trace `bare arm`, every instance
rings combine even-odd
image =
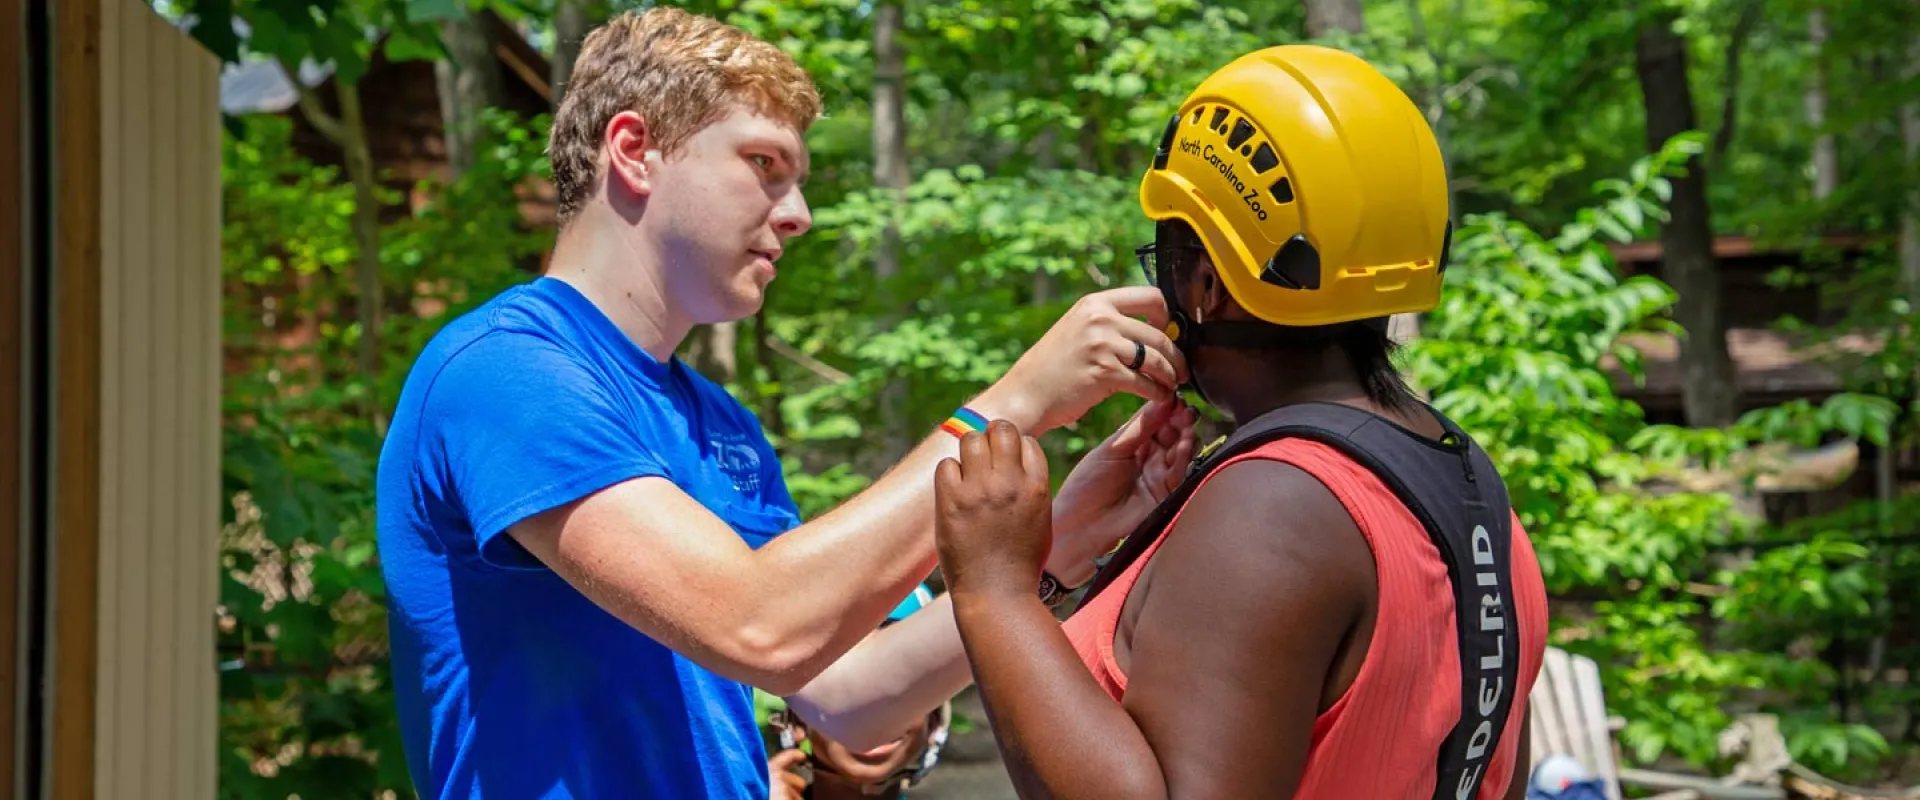
[[[856,749],[881,745],[970,684],[972,677],[952,613],[951,597],[942,596],[926,609],[867,638],[787,701],[811,726]],[[1082,459],[1053,501],[1054,538],[1046,569],[1071,587],[1092,579],[1094,557],[1107,552],[1180,482],[1192,452],[1194,412],[1180,403],[1149,403]]]
[[[954,586],[956,617],[1006,763],[1023,797],[1189,798],[1290,796],[1302,775],[1313,728],[1341,642],[1363,613],[1372,557],[1350,519],[1323,486],[1291,466],[1257,461],[1229,466],[1199,491],[1156,557],[1133,637],[1126,702],[1117,705],[1099,688],[1041,604],[1011,592],[1007,582],[975,570],[976,583]],[[955,546],[942,540],[943,557]]]
[[[855,750],[864,750],[884,743],[973,682],[953,615],[951,596],[944,594],[917,613],[866,638],[788,700],[789,707],[810,726]]]
[[[508,529],[514,540],[597,604],[644,633],[718,673],[784,696],[798,690],[866,636],[935,564],[932,542],[932,475],[938,462],[959,452],[954,437],[935,432],[866,491],[827,514],[755,550],[747,546],[726,524],[666,479],[649,477],[622,483],[568,505],[531,517]],[[1166,397],[1181,377],[1177,353],[1159,328],[1166,314],[1155,289],[1131,287],[1084,297],[1003,379],[973,404],[978,412],[1044,429],[1070,421],[1116,390],[1153,398]],[[1128,370],[1135,339],[1148,345],[1146,369]]]
[[[665,478],[650,477],[619,484],[571,504],[531,517],[508,530],[517,542],[597,604],[649,636],[722,675],[783,695],[797,691],[842,653],[873,632],[891,608],[929,574],[936,562],[931,539],[931,473],[938,460],[958,452],[953,436],[941,433],[929,437],[872,487],[821,518],[782,535],[757,550],[751,549],[726,523]]]

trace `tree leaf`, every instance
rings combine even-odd
[[[418,21],[444,21],[458,18],[466,12],[461,7],[460,0],[405,0],[405,14],[408,19]]]

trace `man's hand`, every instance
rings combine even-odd
[[[807,762],[807,754],[799,749],[787,749],[771,757],[768,763],[770,786],[769,800],[805,800],[806,779],[792,769]]]
[[[1048,570],[1072,587],[1092,579],[1094,559],[1108,552],[1180,484],[1195,448],[1194,427],[1197,415],[1193,409],[1176,399],[1149,402],[1097,447],[1087,453],[1069,474],[1054,500],[1053,522],[1055,537]]]
[[[961,440],[959,459],[943,459],[935,471],[936,540],[941,566],[953,593],[1010,588],[1031,596],[1051,546],[1051,507],[1046,458],[1036,441],[1005,420],[994,420],[985,433],[971,432]]]
[[[1093,406],[1117,392],[1125,391],[1150,400],[1170,400],[1187,373],[1183,359],[1164,331],[1168,318],[1161,293],[1152,287],[1126,287],[1085,295],[984,394],[984,409],[1021,421],[1027,434],[1036,436],[1080,418]],[[1138,371],[1132,368],[1137,353],[1143,355]]]

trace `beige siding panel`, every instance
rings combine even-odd
[[[180,715],[181,740],[191,745],[183,754],[183,797],[214,798],[218,707],[215,641],[215,604],[217,596],[220,414],[218,391],[220,304],[220,136],[217,93],[219,64],[213,55],[198,47],[189,50],[185,84],[193,88],[182,151],[193,154],[192,184],[186,188],[193,214],[184,230],[193,240],[191,267],[185,289],[190,302],[184,302],[187,364],[183,366],[183,455],[186,459],[182,547],[183,578],[180,597],[189,604],[181,619],[188,627],[181,639],[191,644],[182,657],[182,697],[191,699]]]
[[[148,89],[153,45],[150,25],[123,2],[118,6],[125,47],[119,67],[122,78],[122,126],[104,133],[103,150],[121,151],[126,167],[107,181],[122,180],[121,219],[108,222],[126,245],[120,262],[103,264],[103,281],[120,282],[125,302],[119,340],[102,343],[105,350],[118,350],[121,378],[119,460],[108,466],[119,474],[122,506],[110,515],[103,514],[102,539],[117,542],[120,572],[110,577],[103,572],[101,583],[119,583],[118,604],[101,622],[101,636],[118,635],[114,645],[123,655],[114,674],[100,672],[100,681],[112,680],[118,688],[112,729],[116,749],[110,762],[116,785],[131,792],[146,785],[145,748],[150,744],[146,724],[146,670],[136,667],[150,660],[149,639],[155,635],[146,618],[150,548],[145,526],[151,520],[149,483],[150,439],[143,433],[152,426],[146,394],[150,382],[152,299],[152,255],[157,243],[151,223],[157,171],[142,143],[153,136],[154,101]]]
[[[195,511],[192,530],[212,553],[193,562],[197,567],[186,589],[195,600],[201,624],[194,628],[196,647],[191,663],[189,690],[192,696],[215,700],[196,704],[189,715],[188,737],[208,745],[209,750],[194,755],[189,779],[193,796],[214,797],[218,709],[215,609],[217,598],[219,499],[220,400],[218,393],[221,268],[220,182],[221,166],[217,88],[218,62],[208,53],[198,59],[197,71],[216,76],[214,80],[197,82],[197,132],[193,139],[203,182],[194,195],[199,201],[197,309],[194,313],[199,368],[186,376],[195,389],[187,418],[197,427],[191,454],[195,457]]]
[[[172,399],[173,413],[169,434],[174,452],[172,496],[176,504],[172,537],[174,576],[172,581],[173,617],[180,628],[173,644],[171,696],[176,699],[166,721],[175,740],[189,741],[187,726],[194,711],[189,705],[195,652],[199,639],[194,621],[200,617],[193,578],[199,567],[195,557],[199,537],[193,507],[198,501],[194,485],[195,459],[192,444],[198,434],[190,407],[193,364],[199,358],[195,317],[201,310],[194,297],[200,274],[199,247],[195,234],[198,221],[198,160],[193,155],[192,138],[197,132],[197,119],[204,111],[195,105],[200,99],[192,78],[192,49],[180,48],[172,74],[178,75],[175,135],[170,139],[179,178],[177,230],[182,239],[175,283],[176,300],[169,331],[175,342],[176,365],[160,390]],[[178,796],[185,797],[192,780],[190,754],[181,750],[168,762],[171,770],[167,784],[175,787]]]
[[[219,487],[220,139],[217,60],[140,0],[106,0],[103,11],[102,374],[100,647],[95,776],[99,797],[210,798],[216,796],[218,696],[213,609],[218,595]]]
[[[177,377],[181,406],[182,508],[179,559],[182,566],[178,590],[183,603],[181,649],[177,682],[181,698],[199,698],[199,673],[213,658],[203,636],[211,622],[198,587],[200,575],[217,555],[205,554],[201,543],[215,530],[204,525],[202,508],[208,500],[200,466],[202,454],[199,444],[204,432],[199,403],[203,402],[199,387],[200,363],[208,358],[201,336],[203,316],[216,312],[205,305],[201,289],[207,278],[203,241],[208,208],[201,176],[216,168],[202,159],[198,138],[204,134],[208,100],[197,81],[187,79],[180,150],[188,182],[182,195],[183,233],[190,243],[182,286],[181,319],[183,366]],[[176,778],[182,796],[189,796],[199,788],[199,753],[182,753]],[[182,705],[173,721],[181,741],[198,741],[200,705]],[[181,71],[189,76],[199,71],[200,61],[190,50]]]
[[[206,529],[214,539],[215,558],[208,561],[202,579],[203,603],[209,617],[203,633],[208,659],[202,673],[202,689],[205,697],[218,698],[218,634],[216,625],[222,567],[218,547],[225,502],[222,466],[223,421],[222,416],[223,357],[222,336],[224,315],[223,294],[224,259],[221,250],[224,213],[222,123],[211,104],[205,122],[207,133],[204,146],[215,173],[205,193],[212,207],[204,247],[210,278],[204,292],[211,312],[202,318],[205,353],[209,354],[202,371],[202,389],[205,394],[202,419],[204,425],[202,473],[210,500],[203,509]],[[217,702],[204,704],[201,719],[205,740],[214,743],[216,749],[202,758],[203,779],[208,798],[214,795],[219,761],[217,752],[219,708]],[[219,66],[217,62],[210,67],[213,77],[204,88],[217,102]]]
[[[180,196],[182,192],[179,126],[182,117],[179,69],[182,48],[162,44],[152,50],[155,136],[142,148],[160,169],[154,205],[157,240],[155,256],[154,372],[149,392],[154,401],[154,422],[145,433],[153,439],[152,485],[155,515],[150,531],[154,553],[150,566],[149,616],[154,630],[166,632],[150,645],[153,658],[149,676],[149,729],[162,743],[172,740],[168,729],[177,713],[174,680],[183,625],[179,617],[178,553],[173,541],[179,536],[178,432],[181,416],[175,393],[178,383],[180,351],[178,331],[180,270],[186,261],[181,250],[189,242],[181,235]],[[178,759],[169,757],[169,747],[154,747],[148,755],[149,785],[163,791],[170,787]],[[150,26],[165,23],[150,17]]]
[[[198,92],[198,134],[195,138],[201,157],[197,193],[200,202],[198,282],[198,368],[188,374],[198,378],[193,414],[185,415],[197,424],[192,452],[199,458],[192,471],[198,476],[192,531],[197,548],[193,595],[199,600],[190,619],[198,646],[191,656],[195,725],[190,729],[199,748],[192,753],[194,767],[191,797],[215,798],[216,790],[219,703],[216,616],[219,588],[222,424],[220,391],[222,306],[221,209],[222,187],[221,130],[218,100],[220,62],[210,52],[194,49]]]
[[[181,237],[180,260],[175,278],[176,300],[169,330],[174,341],[175,367],[160,388],[173,402],[172,429],[164,434],[173,442],[172,495],[176,504],[171,546],[174,575],[169,593],[175,605],[173,617],[181,628],[174,638],[170,695],[176,699],[165,720],[173,739],[188,740],[185,728],[193,711],[189,706],[193,649],[199,644],[192,621],[197,615],[197,593],[192,590],[197,533],[194,529],[193,440],[196,436],[189,404],[194,361],[198,359],[195,315],[200,311],[191,288],[198,283],[197,200],[197,160],[192,154],[191,137],[197,132],[198,94],[190,78],[191,50],[177,51],[173,74],[178,75],[175,135],[170,139],[179,180],[177,231]],[[191,765],[184,751],[168,761],[171,772],[166,783],[183,798],[191,781]]]
[[[211,355],[204,368],[203,389],[209,397],[203,414],[208,431],[203,438],[207,452],[202,466],[212,500],[205,510],[208,528],[213,534],[216,559],[209,561],[203,588],[209,620],[206,630],[209,660],[203,679],[208,697],[218,698],[218,631],[216,624],[222,576],[222,563],[218,554],[221,527],[226,507],[222,469],[224,420],[222,415],[224,363],[223,333],[224,307],[224,258],[221,246],[223,241],[224,193],[223,129],[218,114],[207,117],[209,160],[221,169],[221,175],[214,178],[208,192],[214,203],[214,217],[205,248],[213,281],[207,288],[209,302],[216,312],[204,320],[207,345]],[[211,731],[209,740],[217,746],[203,761],[210,798],[215,788],[219,762],[217,749],[219,709],[217,703],[207,703],[202,722]],[[216,63],[207,93],[217,98],[220,69]]]

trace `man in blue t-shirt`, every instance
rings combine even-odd
[[[618,17],[587,37],[554,123],[550,150],[562,229],[546,274],[453,321],[424,348],[408,377],[381,455],[377,487],[380,557],[389,596],[395,691],[408,766],[423,797],[765,798],[769,787],[749,686],[792,697],[801,717],[851,746],[871,746],[966,683],[967,667],[946,599],[861,644],[859,658],[842,659],[935,567],[931,476],[937,462],[957,453],[958,438],[936,431],[865,492],[820,519],[801,525],[776,458],[752,413],[672,355],[694,325],[744,319],[758,310],[785,243],[811,226],[801,188],[809,163],[802,136],[821,109],[812,81],[780,50],[712,20],[662,8]],[[1001,417],[1034,434],[1070,422],[1105,397],[1124,390],[1154,402],[1082,462],[1062,487],[1052,553],[1035,590],[1051,594],[1091,578],[1092,562],[1152,506],[1190,450],[1191,414],[1173,396],[1185,370],[1161,328],[1167,320],[1157,290],[1141,287],[1090,295],[949,424],[959,430]]]

